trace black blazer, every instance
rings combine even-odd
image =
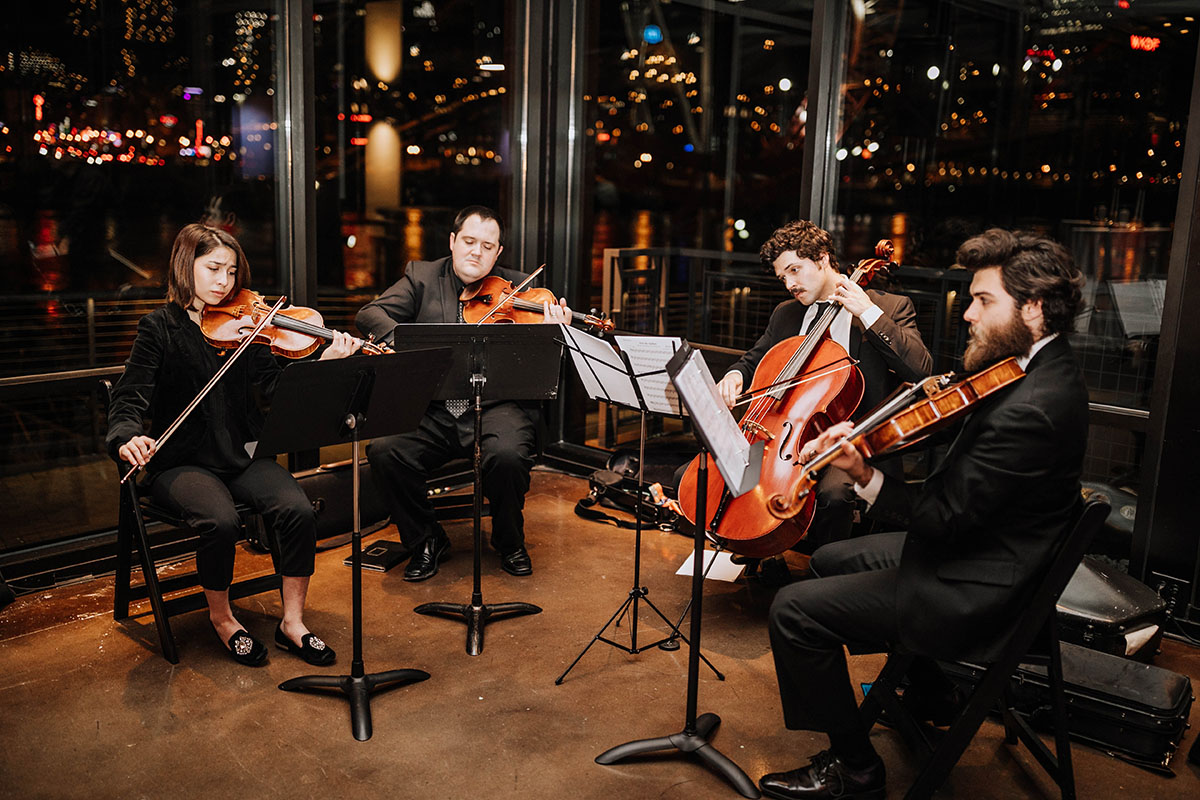
[[[150,420],[149,436],[157,439],[208,382],[223,359],[206,343],[198,326],[190,320],[186,311],[175,303],[168,303],[140,319],[136,337],[123,373],[114,388],[109,410],[106,444],[110,456],[118,461],[117,450],[134,436],[144,434],[144,420]],[[157,472],[185,464],[210,464],[219,447],[243,454],[245,443],[256,440],[265,419],[264,410],[274,392],[281,370],[268,345],[252,344],[152,459],[147,471]]]
[[[864,395],[855,414],[856,419],[882,402],[900,383],[916,381],[928,376],[932,368],[932,359],[916,326],[916,313],[911,300],[903,296],[869,289],[867,294],[883,313],[870,329],[865,329],[857,316],[852,319],[849,343],[849,355],[858,360],[864,381]],[[792,298],[781,303],[774,309],[765,331],[752,348],[729,369],[742,372],[745,387],[749,387],[758,364],[769,349],[781,341],[799,334],[808,307]]]
[[[867,515],[908,527],[900,563],[897,602],[902,644],[922,654],[948,658],[993,658],[992,646],[1033,589],[1066,531],[1080,500],[1080,478],[1088,430],[1088,392],[1067,340],[1061,335],[1045,345],[1028,364],[1025,378],[985,399],[963,424],[942,462],[919,487],[885,477],[883,488]]]
[[[402,277],[375,300],[363,307],[356,316],[356,325],[362,333],[387,342],[397,323],[453,323],[457,321],[458,299],[462,289],[462,283],[453,271],[451,256],[435,261],[410,261]],[[529,277],[525,273],[494,266],[491,274],[500,276],[517,284]]]

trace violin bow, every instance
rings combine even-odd
[[[482,325],[492,316],[509,300],[525,289],[545,268],[545,263],[533,272],[518,286],[506,296],[504,300],[498,303],[481,318],[477,321],[476,325]]]
[[[266,326],[270,324],[275,315],[286,303],[286,297],[282,296],[250,334],[246,336],[230,358],[223,364],[197,395],[172,423],[154,442],[154,451],[147,460],[147,464],[169,438],[180,426],[233,364]],[[122,486],[143,467],[134,464],[120,480]]]

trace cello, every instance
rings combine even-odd
[[[765,557],[785,551],[805,535],[816,508],[816,493],[807,494],[802,506],[784,520],[772,513],[768,503],[773,496],[786,494],[796,481],[796,468],[802,464],[799,448],[826,428],[851,416],[861,400],[864,389],[862,374],[846,351],[825,334],[842,308],[835,303],[821,314],[806,334],[788,338],[772,347],[757,365],[747,397],[753,398],[739,424],[749,442],[765,441],[761,475],[758,486],[740,497],[733,497],[717,474],[710,473],[707,487],[708,530],[716,543],[740,556]],[[864,288],[877,273],[890,267],[894,246],[890,240],[881,240],[875,247],[877,258],[861,260],[848,278]],[[698,463],[695,458],[688,466],[678,489],[679,501],[687,518],[694,522]]]

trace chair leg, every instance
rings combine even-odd
[[[1019,741],[1017,728],[1014,723],[1015,705],[1015,695],[1013,691],[1011,680],[1005,684],[1002,694],[1002,720],[1004,727],[1006,744],[1015,746]]]
[[[137,524],[130,501],[131,493],[122,491],[120,492],[116,554],[116,567],[114,587],[114,620],[126,620],[129,615],[132,556],[134,545],[131,529]]]
[[[988,669],[971,695],[967,703],[936,748],[907,792],[906,797],[912,800],[931,797],[941,786],[970,743],[995,701],[1001,694],[1016,664],[1016,659],[1005,659]]]
[[[1056,768],[1052,774],[1060,789],[1062,800],[1075,800],[1075,790],[1064,679],[1062,669],[1061,649],[1056,625],[1052,620],[1048,627],[1049,631],[1050,657],[1047,673],[1050,685],[1054,716]]]
[[[876,723],[888,700],[887,695],[895,696],[896,690],[907,673],[914,659],[912,655],[894,652],[889,654],[884,666],[864,697],[859,709],[862,721],[868,729]]]
[[[897,691],[901,683],[907,675],[915,657],[909,654],[890,653],[883,669],[872,684],[860,707],[860,717],[868,729],[876,723],[882,712],[887,714],[890,721],[909,747],[922,759],[927,758],[933,749],[929,738],[922,726],[915,720],[901,701]]]
[[[171,664],[179,664],[178,650],[170,626],[158,580],[143,516],[133,480],[126,484],[129,488],[130,502],[136,523],[136,531],[143,575],[156,624],[163,655]]]

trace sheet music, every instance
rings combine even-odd
[[[580,378],[588,395],[593,399],[615,403],[633,408],[641,407],[632,381],[619,354],[607,343],[599,338],[564,324],[559,324],[577,374]]]
[[[1144,281],[1128,282],[1108,281],[1108,287],[1124,331],[1127,338],[1159,335],[1165,300],[1165,279],[1151,279]]]
[[[682,361],[677,370],[672,366],[672,380],[684,402],[698,432],[713,455],[720,474],[733,495],[738,496],[757,484],[759,464],[751,464],[751,446],[718,393],[711,374],[698,351],[685,346],[686,354],[680,353],[672,364]],[[743,485],[751,470],[753,480],[747,485]]]
[[[686,411],[675,388],[671,383],[665,368],[666,363],[682,345],[682,339],[678,337],[652,336],[614,336],[617,345],[628,358],[647,410],[658,414],[684,415]]]

